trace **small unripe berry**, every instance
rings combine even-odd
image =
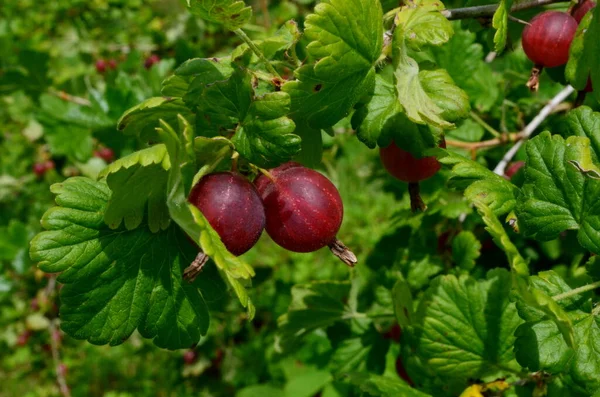
[[[186,365],[190,365],[194,363],[195,362],[197,358],[197,352],[196,354],[195,350],[188,350],[184,353],[183,358],[183,359]]]
[[[226,248],[234,255],[240,255],[246,252],[256,244],[265,226],[265,212],[260,198],[254,186],[243,176],[237,173],[229,172],[221,172],[204,176],[193,188],[189,196],[189,202],[198,208],[203,214],[212,227],[218,234]]]
[[[576,32],[578,24],[576,20],[570,15],[564,12],[552,11],[546,11],[534,17],[523,31],[522,38],[522,42],[523,48],[528,58],[537,65],[550,68],[560,66],[567,63],[569,55],[569,49]]]
[[[288,250],[295,252],[312,252],[329,245],[335,241],[343,219],[343,204],[337,188],[324,176],[318,172],[293,162],[289,162],[269,171],[272,179],[262,174],[255,182],[258,191],[263,201],[266,215],[266,230],[270,237],[279,245]]]
[[[33,171],[36,176],[41,177],[45,174],[47,170],[45,164],[43,163],[35,163],[32,168]]]
[[[113,70],[117,68],[118,64],[117,60],[115,59],[110,59],[108,62],[108,67]]]
[[[154,53],[147,58],[146,59],[144,63],[144,67],[147,69],[149,69],[160,61],[160,57]]]
[[[418,159],[414,157],[411,153],[399,147],[393,142],[387,147],[380,149],[380,158],[382,163],[386,169],[391,175],[400,180],[409,183],[415,183],[429,178],[436,174],[441,167],[436,157],[431,156]],[[445,140],[442,140],[439,146],[445,149],[446,145]]]
[[[114,159],[114,153],[112,149],[106,147],[102,147],[93,152],[95,157],[103,159],[106,163],[110,163],[115,160]]]
[[[103,59],[100,59],[96,61],[95,66],[97,72],[101,74],[105,73],[108,65],[107,66],[107,62]]]

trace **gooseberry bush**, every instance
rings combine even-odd
[[[187,349],[205,341],[213,319],[223,315],[212,304],[230,290],[251,323],[257,314],[255,301],[262,299],[252,284],[263,257],[249,254],[267,238],[296,256],[319,250],[320,266],[339,267],[350,273],[346,279],[314,280],[293,286],[274,339],[264,340],[279,353],[292,352],[316,334],[328,338],[327,371],[313,372],[303,381],[311,387],[298,394],[259,380],[243,394],[325,395],[430,396],[534,395],[569,396],[600,395],[600,308],[596,291],[600,286],[600,206],[596,203],[600,190],[600,92],[590,88],[600,84],[600,10],[589,1],[549,11],[542,11],[540,2],[514,2],[447,9],[441,1],[417,0],[402,3],[374,0],[321,0],[304,20],[283,22],[274,34],[253,41],[247,30],[254,12],[245,2],[233,0],[186,0],[189,13],[239,39],[238,46],[215,57],[189,59],[178,66],[160,83],[160,96],[148,98],[121,114],[115,134],[144,144],[142,149],[117,158],[101,146],[95,155],[108,165],[94,177],[75,176],[50,186],[56,203],[41,219],[43,230],[31,240],[30,257],[44,272],[60,274],[60,328],[70,336],[97,344],[121,345],[136,331],[162,349]],[[335,160],[325,150],[340,130],[355,132],[337,151],[352,151],[357,140],[364,152],[378,151],[393,193],[405,198],[386,209],[391,229],[372,250],[363,249],[353,234],[368,237],[369,232],[345,227],[341,190],[359,195],[360,188],[331,173]],[[522,33],[524,56],[514,61],[532,70],[529,86],[541,92],[534,94],[519,84],[520,107],[533,107],[535,95],[549,95],[529,123],[505,121],[511,105],[501,101],[488,63],[512,50]],[[102,58],[94,64],[98,73],[109,77],[120,64]],[[142,65],[150,73],[164,61],[151,54]],[[476,114],[498,114],[500,132]],[[561,123],[540,125],[563,104]],[[525,27],[511,15],[520,9],[530,12]],[[33,170],[40,179],[55,167],[39,163]],[[365,226],[384,220],[369,219],[368,202],[363,202]],[[105,127],[113,121],[107,116],[88,119]],[[492,47],[485,63],[480,36]],[[540,247],[548,261],[540,260],[529,246]],[[185,352],[188,365],[198,360],[195,351]],[[469,24],[479,18],[491,19],[491,26]],[[521,146],[520,163],[511,162]],[[349,164],[345,172],[360,173]]]

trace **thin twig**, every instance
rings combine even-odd
[[[59,351],[58,342],[55,337],[55,333],[59,332],[57,324],[57,319],[53,319],[50,323],[49,332],[50,330],[50,337],[52,356],[56,374],[57,382],[59,386],[60,391],[63,397],[70,397],[71,395],[70,390],[68,386],[62,369],[61,368],[60,354]]]
[[[261,0],[261,7],[263,15],[263,23],[265,28],[268,29],[270,28],[271,24],[268,0]]]
[[[501,134],[478,115],[475,112],[471,111],[470,113],[470,117],[479,124],[487,131],[495,137],[500,137]]]
[[[452,20],[475,18],[481,18],[492,17],[499,6],[498,4],[492,4],[490,5],[486,5],[442,10],[441,12],[447,19]],[[555,3],[561,3],[566,1],[558,0],[529,0],[517,3],[512,6],[510,11],[513,12]]]
[[[593,283],[584,285],[561,294],[556,295],[552,297],[555,301],[559,301],[585,292],[593,290],[597,288],[600,288],[600,281],[598,281]]]
[[[468,150],[475,150],[500,146],[507,143],[516,142],[522,139],[523,135],[520,133],[512,133],[510,134],[501,134],[500,137],[478,142],[468,142],[458,141],[447,139],[446,140],[447,147],[448,146],[456,147]]]
[[[520,134],[522,135],[522,139],[517,142],[505,155],[495,168],[493,172],[499,175],[504,175],[505,169],[508,164],[516,154],[522,145],[529,137],[543,122],[559,104],[566,100],[566,98],[576,91],[572,86],[568,85],[554,97],[524,129]]]
[[[87,99],[71,95],[63,91],[55,90],[56,89],[51,89],[50,88],[49,93],[65,101],[71,102],[80,105],[89,107],[90,105],[91,107],[91,102]]]

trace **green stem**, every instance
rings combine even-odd
[[[495,137],[499,137],[502,135],[498,131],[491,126],[475,113],[475,112],[471,111],[470,114],[471,118],[479,124],[487,131]]]
[[[570,297],[575,295],[599,288],[600,288],[600,281],[598,281],[593,283],[582,286],[561,294],[552,297],[555,301],[559,301]]]
[[[240,29],[237,29],[233,31],[239,38],[243,40],[265,65],[268,71],[281,80],[281,77],[268,60],[252,40],[248,37],[244,31]]]
[[[600,315],[600,304],[599,304],[592,310],[591,314],[594,316],[596,316]]]

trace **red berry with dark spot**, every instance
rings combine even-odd
[[[185,364],[189,365],[193,364],[196,360],[197,359],[197,355],[196,351],[192,350],[188,350],[184,353],[183,358]]]
[[[293,162],[288,162],[270,171],[272,179],[264,175],[260,176],[255,182],[258,191],[264,203],[266,215],[266,231],[275,242],[288,250],[296,252],[312,252],[331,244],[335,241],[343,219],[343,204],[337,188],[324,176],[318,172]]]
[[[509,165],[505,171],[505,175],[509,180],[525,165],[525,161],[516,161]]]
[[[147,69],[149,69],[160,61],[160,57],[154,53],[147,58],[146,59],[144,63],[144,67]]]
[[[396,370],[398,375],[404,380],[412,387],[414,387],[414,383],[406,371],[402,362],[402,360],[400,356],[399,356],[396,361]]]
[[[96,70],[98,73],[102,74],[106,72],[107,66],[108,66],[106,61],[103,59],[99,59],[101,60],[97,60],[95,64]]]
[[[117,60],[114,59],[110,59],[108,62],[108,67],[113,70],[117,68],[118,64]]]
[[[114,160],[114,153],[112,149],[106,147],[102,147],[93,152],[95,157],[103,159],[105,162],[110,163]]]
[[[265,211],[260,198],[254,186],[244,177],[238,173],[228,172],[221,172],[204,176],[193,188],[189,196],[189,201],[201,211],[213,228],[219,235],[226,248],[234,255],[241,255],[253,247],[258,240],[265,226]]]
[[[399,147],[393,142],[387,147],[380,149],[380,158],[382,163],[386,169],[391,175],[400,180],[409,183],[415,183],[430,178],[438,172],[441,166],[436,157],[424,157],[419,159],[415,158],[412,154]],[[446,148],[445,140],[442,140],[439,147]]]
[[[577,23],[580,23],[581,21],[589,11],[595,7],[596,7],[596,2],[589,0],[587,0],[583,2],[576,5],[573,9],[572,15],[574,19],[575,19]]]
[[[578,24],[576,20],[570,15],[564,12],[552,11],[546,11],[534,17],[523,31],[522,38],[523,48],[528,58],[537,65],[550,68],[560,66],[567,63],[569,55],[569,49],[576,32]]]

